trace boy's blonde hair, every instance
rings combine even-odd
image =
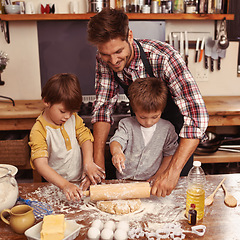
[[[140,110],[146,112],[155,112],[160,110],[162,113],[167,103],[167,98],[168,90],[166,84],[159,78],[152,78],[148,77],[150,78],[145,78],[137,79],[131,84],[128,90],[129,97],[130,101],[130,104],[134,112],[138,110]]]
[[[77,76],[73,74],[67,73],[61,73],[53,76],[49,79],[45,85],[42,90],[42,94],[41,95],[45,102],[52,104],[50,105],[54,104],[63,103],[67,111],[79,111],[82,103],[82,96],[79,82]]]

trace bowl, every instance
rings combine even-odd
[[[18,168],[12,165],[8,164],[0,164],[0,167],[4,167],[9,169],[11,172],[11,174],[14,178],[16,174],[17,174],[18,170]]]
[[[5,12],[8,14],[19,14],[20,12],[20,5],[5,5]]]

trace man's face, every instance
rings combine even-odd
[[[124,67],[128,67],[133,57],[132,42],[133,41],[131,29],[129,32],[128,41],[124,41],[119,38],[113,39],[105,43],[104,43],[97,45],[98,50],[103,61],[107,63],[109,67],[113,69],[113,71],[118,72],[123,71]]]

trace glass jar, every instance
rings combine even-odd
[[[197,7],[196,0],[186,0],[185,3],[185,8],[186,8],[185,12],[188,13],[197,13]]]
[[[9,168],[0,166],[0,212],[5,209],[12,208],[15,204],[17,200],[19,192],[18,190],[18,186],[15,176]]]
[[[173,13],[184,13],[184,0],[174,0],[173,7]]]

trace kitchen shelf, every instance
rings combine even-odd
[[[234,14],[157,14],[149,13],[151,14],[137,13],[127,13],[129,19],[136,20],[223,20],[223,18],[226,18],[226,20],[234,20]],[[0,15],[0,20],[3,21],[35,21],[58,20],[88,20],[96,14],[97,13],[88,13],[84,14],[4,14]]]
[[[223,151],[218,151],[216,152],[211,154],[205,155],[194,155],[194,160],[199,161],[202,163],[223,163],[236,162],[240,162],[240,153],[236,153]]]
[[[88,20],[97,13],[87,13],[85,14],[1,14],[0,17],[1,28],[4,33],[4,36],[7,43],[10,43],[9,24],[10,21],[33,21],[66,20]],[[151,14],[137,13],[127,13],[130,20],[214,20],[216,21],[225,19],[228,20],[234,20],[234,14],[168,14],[157,14],[149,13]]]

